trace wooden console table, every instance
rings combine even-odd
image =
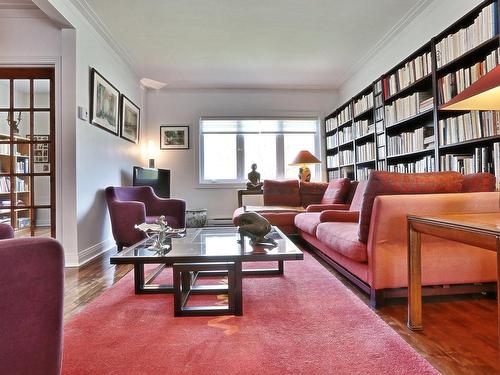
[[[243,190],[238,190],[238,207],[242,207],[243,206],[242,199],[243,195],[261,195],[263,194],[263,190],[262,189],[256,190],[258,189],[254,190],[242,189]]]
[[[500,278],[500,211],[491,213],[449,214],[424,216],[417,216],[409,215],[407,219],[408,223],[408,318],[407,325],[412,330],[423,330],[422,319],[421,252],[421,234],[425,234],[459,242],[497,252],[497,283]],[[498,327],[500,341],[500,289],[497,284],[497,301],[499,310]]]

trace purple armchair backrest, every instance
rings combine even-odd
[[[49,238],[22,238],[0,240],[0,263],[2,267],[0,274],[0,374],[30,374],[34,375],[59,374],[61,369],[63,305],[64,261],[62,247],[57,241]]]

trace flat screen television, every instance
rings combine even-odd
[[[151,186],[156,194],[157,195],[162,198],[170,198],[170,170],[151,168],[147,168],[135,166],[133,168],[133,186]]]

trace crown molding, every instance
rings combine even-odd
[[[136,71],[134,62],[132,58],[125,48],[122,46],[112,34],[97,14],[88,3],[86,0],[69,0],[75,7],[85,18],[102,38],[108,43],[111,47],[124,61],[136,78],[140,77],[139,76]]]
[[[374,56],[376,55],[378,51],[388,45],[411,21],[425,10],[435,0],[418,0],[410,10],[376,43],[374,44],[372,48],[352,65],[345,75],[346,78],[338,83],[337,88],[339,89]]]

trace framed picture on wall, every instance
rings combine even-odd
[[[139,139],[140,117],[140,108],[131,101],[124,95],[122,93],[121,98],[121,106],[120,129],[120,134],[122,138],[134,143],[137,143]]]
[[[90,74],[90,122],[95,125],[113,134],[118,135],[119,111],[119,102],[120,94],[118,90],[107,80],[92,67]]]
[[[160,126],[160,149],[166,150],[171,149],[189,149],[189,126]]]

